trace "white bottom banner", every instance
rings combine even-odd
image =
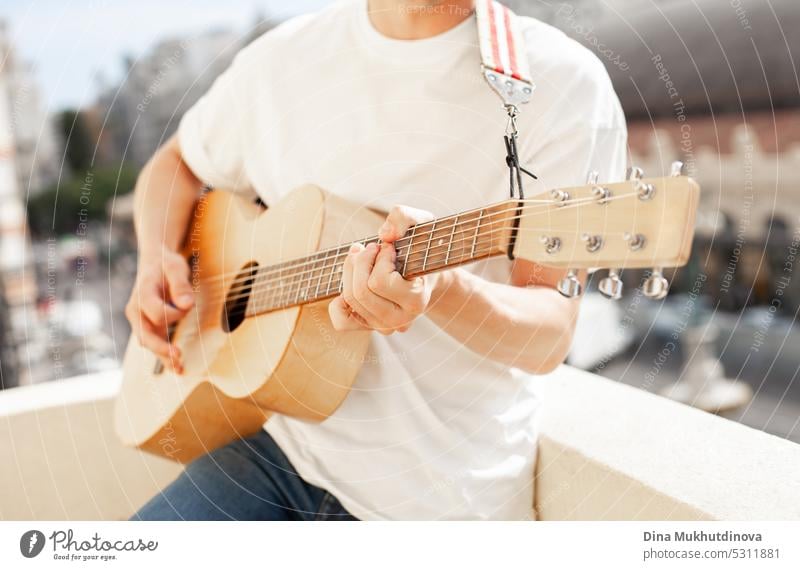
[[[418,565],[423,568],[550,568],[579,565],[585,568],[682,568],[767,569],[800,568],[800,522],[722,523],[701,522],[535,522],[513,523],[431,522],[406,523],[323,522],[317,523],[254,522],[203,523],[67,522],[1,522],[0,527],[0,568],[115,568],[164,567],[168,564],[181,565],[185,569],[252,565],[283,568],[404,569]]]

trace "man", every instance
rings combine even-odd
[[[259,197],[268,205],[296,186],[311,182],[343,197],[390,213],[380,232],[383,247],[352,246],[346,265],[343,293],[330,304],[329,315],[336,329],[373,329],[370,351],[350,396],[330,419],[316,425],[276,415],[257,436],[228,445],[190,464],[182,475],[134,516],[143,519],[520,519],[532,516],[537,401],[529,373],[551,372],[567,355],[579,302],[561,297],[553,287],[563,273],[520,260],[496,259],[406,282],[394,273],[392,244],[414,223],[507,199],[508,182],[503,143],[505,117],[500,101],[481,78],[473,2],[465,0],[419,4],[419,0],[345,0],[318,14],[288,21],[245,48],[210,90],[183,118],[177,136],[169,140],[144,169],[136,188],[136,219],[140,253],[139,272],[127,313],[138,339],[180,372],[182,355],[166,339],[165,328],[193,307],[187,262],[177,253],[201,184]],[[521,161],[540,177],[527,193],[582,183],[590,170],[599,170],[602,180],[623,178],[626,135],[621,109],[604,68],[591,53],[554,28],[525,17],[520,20],[536,91],[519,118]]]

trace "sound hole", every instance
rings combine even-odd
[[[255,262],[249,262],[239,273],[230,288],[227,294],[222,316],[222,328],[227,332],[232,332],[238,328],[245,319],[247,307],[255,278],[258,270],[258,264]]]

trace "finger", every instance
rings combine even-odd
[[[376,257],[370,278],[370,286],[373,291],[380,295],[383,287],[387,284],[393,273],[397,273],[396,268],[396,263],[397,253],[394,245],[389,243],[383,243]]]
[[[182,367],[181,352],[179,348],[166,340],[152,323],[142,320],[139,324],[137,332],[137,336],[141,345],[155,354],[165,366],[178,372],[182,372]]]
[[[386,248],[393,249],[392,245],[387,245],[382,248],[372,243],[368,248],[355,256],[353,264],[352,285],[355,301],[366,310],[367,314],[361,312],[358,307],[354,307],[359,314],[363,317],[376,329],[392,328],[393,322],[396,317],[397,305],[381,297],[370,289],[369,283],[374,272],[376,262],[380,251]]]
[[[397,331],[408,325],[413,315],[404,314],[405,310],[401,304],[397,302],[398,298],[405,303],[408,292],[412,290],[411,286],[401,275],[396,268],[397,253],[395,247],[391,244],[383,244],[378,255],[369,280],[370,289],[378,296],[390,302],[393,307],[391,318],[391,324]]]
[[[187,310],[191,307],[194,301],[194,294],[189,279],[189,268],[188,264],[184,258],[176,256],[173,261],[169,263],[165,269],[166,290],[167,294],[165,298],[171,301],[177,309]]]
[[[362,253],[370,254],[364,246],[360,244],[353,244],[350,249],[343,266],[342,281],[342,296],[345,302],[362,317],[362,318],[369,326],[374,322],[374,318],[364,306],[357,300],[354,285],[354,275],[356,260]]]
[[[370,279],[370,288],[381,297],[390,301],[401,309],[406,310],[416,307],[417,303],[416,297],[421,295],[424,300],[425,287],[423,278],[418,278],[407,280],[396,270],[396,250],[392,244],[383,244],[380,252],[376,259]]]
[[[171,370],[179,374],[183,373],[184,369],[181,350],[177,346],[173,344],[165,337],[161,336],[159,329],[146,322],[141,331],[143,338],[142,344],[148,348],[157,355],[166,369]],[[150,343],[154,348],[144,343]],[[145,342],[144,337],[147,337]]]
[[[424,310],[428,303],[430,293],[426,289],[424,277],[416,277],[409,280],[404,279],[397,271],[393,271],[385,280],[380,293],[382,297],[397,305],[401,311],[412,317],[420,315]]]
[[[404,236],[411,226],[432,220],[435,217],[430,212],[406,206],[395,206],[390,211],[386,220],[379,230],[379,236],[382,242],[392,242]]]
[[[335,330],[341,331],[352,330],[363,330],[367,328],[358,318],[340,295],[333,299],[329,305],[328,309],[332,324]]]
[[[140,310],[151,323],[161,326],[166,329],[167,325],[177,321],[183,317],[187,311],[166,302],[160,293],[157,286],[144,287],[138,292],[136,301]]]

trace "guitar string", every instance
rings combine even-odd
[[[222,295],[232,301],[239,298],[230,296],[241,291],[248,291],[247,296],[253,295],[270,288],[273,283],[284,281],[285,285],[280,287],[291,287],[307,280],[303,278],[297,279],[301,276],[336,267],[341,263],[340,258],[348,256],[346,251],[331,257],[330,254],[324,258],[298,264],[288,269],[269,269],[275,266],[267,266],[260,272],[251,272],[241,275],[246,269],[236,272],[240,277],[232,283],[232,287]],[[488,216],[485,220],[492,220],[480,224],[480,228],[477,225],[466,230],[457,233],[461,234],[470,233],[476,229],[505,224],[499,228],[492,227],[488,232],[479,233],[479,239],[489,236],[493,239],[495,233],[510,230],[505,223],[533,215],[529,213],[500,219],[490,219],[517,208],[511,208]],[[444,248],[461,247],[460,244],[473,241],[474,236],[467,236],[431,247],[428,251]],[[399,255],[406,247],[410,249],[409,256],[424,253],[413,251],[414,242],[397,248]],[[303,266],[311,267],[302,271],[293,271],[286,275],[264,279],[264,276],[268,276],[302,268]],[[541,232],[550,230],[552,228],[524,228],[516,231],[533,232]],[[620,199],[633,196],[639,194],[629,194],[609,198],[609,200]],[[368,242],[376,238],[363,239],[357,243]],[[427,233],[447,229],[452,229],[452,225]],[[350,248],[349,244],[331,250]],[[312,267],[321,262],[327,265]],[[622,236],[625,232],[613,232]],[[440,255],[446,252],[438,252],[433,255]],[[415,237],[428,234],[416,234]],[[558,208],[562,210],[569,206]],[[326,263],[333,260],[332,264]],[[612,235],[608,233],[604,235]]]
[[[257,310],[255,314],[259,314],[293,306],[300,305],[334,296],[341,291],[341,276],[328,284],[324,292],[317,291],[313,298],[306,296],[301,298],[299,294],[293,294],[292,290],[260,298],[261,303],[269,302],[269,305]],[[475,252],[465,250],[461,252],[459,260],[436,267],[432,267],[430,271],[438,271],[448,267],[462,264],[471,260],[485,257],[493,252],[499,256],[502,252],[495,243],[493,238],[488,243],[484,242],[480,248],[476,248]],[[229,316],[247,314],[250,308],[249,303],[230,311]],[[417,260],[414,268],[409,271],[409,275],[418,270],[425,270],[425,265],[421,260]],[[250,297],[253,293],[248,293],[237,298],[243,298]],[[445,256],[447,252],[440,252],[435,256]],[[309,286],[304,289],[308,290],[313,287],[309,280]],[[274,288],[273,291],[279,291],[283,288]],[[299,284],[295,282],[288,285]],[[430,264],[439,262],[435,261]],[[331,286],[335,283],[335,287]]]
[[[316,274],[312,271],[306,273],[309,277],[288,277],[281,283],[275,286],[276,279],[261,283],[254,279],[252,283],[242,286],[223,295],[217,295],[214,300],[218,302],[224,298],[229,302],[234,302],[246,297],[259,298],[259,303],[277,297],[296,294],[298,300],[302,294],[308,296],[310,291],[314,290],[314,298],[330,289],[334,282],[340,281],[339,272],[325,274],[320,268],[320,273]],[[504,227],[483,234],[479,243],[480,248],[476,247],[474,255],[471,249],[462,251],[449,252],[450,257],[459,256],[459,260],[448,261],[448,251],[440,251],[428,256],[427,262],[421,258],[414,259],[408,263],[404,269],[404,275],[415,275],[429,270],[433,271],[462,263],[464,259],[472,257],[478,258],[487,251],[494,251],[498,254],[503,253],[501,244],[494,239],[508,229]],[[342,255],[337,257],[338,262],[326,267],[333,268],[341,265],[342,258],[347,256]],[[267,291],[273,292],[270,296],[263,295]],[[539,230],[521,230],[524,231],[535,231]]]
[[[301,258],[295,265],[284,268],[276,265],[266,266],[261,269],[248,272],[245,268],[227,275],[238,275],[227,294],[235,293],[237,289],[249,289],[253,287],[248,281],[258,280],[260,285],[267,284],[277,281],[293,279],[305,273],[337,266],[339,257],[347,255],[347,251],[339,253],[331,257],[331,252],[348,248],[352,244],[344,244],[335,248],[331,248],[325,256],[312,260]],[[508,208],[489,215],[481,224],[459,232],[461,234],[478,229],[508,222],[536,214],[528,211],[520,215],[495,219],[499,216],[519,208]],[[473,236],[468,236],[442,244],[438,244],[433,248],[451,246],[473,240]],[[411,250],[409,255],[414,255],[413,247],[418,243],[411,241],[409,243],[396,248],[398,253],[402,256],[402,251],[407,248]],[[453,229],[453,224],[427,232],[413,235],[415,239],[419,236],[425,236],[439,231]],[[635,193],[608,198],[608,200],[616,200],[639,195]],[[377,240],[377,236],[373,236],[354,243],[362,243],[373,242]],[[326,263],[332,259],[338,260],[332,265],[326,265],[322,267],[313,267],[321,262]],[[552,228],[526,228],[525,231],[546,231]],[[558,208],[562,210],[578,207],[582,204],[574,204]],[[270,276],[277,273],[279,277],[274,277],[264,280],[264,276]],[[216,280],[218,276],[201,282],[206,283]],[[302,272],[296,270],[304,267],[311,267]],[[404,237],[397,241],[409,239]],[[465,220],[466,223],[474,220]],[[237,285],[237,281],[243,285]]]
[[[431,231],[417,233],[413,236],[403,236],[394,242],[398,250],[412,244],[396,245],[402,241],[415,239],[443,229],[450,229],[452,225],[441,227],[434,227],[443,222],[472,214],[479,214],[481,210],[485,212],[498,205],[504,205],[505,208],[489,214],[489,217],[495,217],[502,214],[521,209],[526,212],[522,217],[541,211],[544,211],[553,206],[557,207],[559,211],[570,209],[589,203],[595,203],[599,200],[595,197],[587,197],[570,199],[560,202],[552,200],[536,200],[530,199],[524,200],[503,202],[494,206],[488,206],[446,216],[418,224],[414,227],[431,226]],[[274,264],[268,267],[276,271],[280,271],[309,264],[314,262],[307,259],[311,257],[322,257],[335,251],[345,248],[349,248],[352,243],[364,243],[377,240],[379,236],[369,236],[369,237],[315,252],[303,257]],[[205,283],[221,280],[242,274],[242,270],[238,270],[200,280]],[[606,201],[614,201],[628,197],[638,196],[638,191],[609,197]],[[540,208],[536,209],[535,204],[542,204]],[[505,218],[512,221],[515,217]],[[530,206],[525,204],[534,204]]]
[[[295,298],[300,299],[303,294],[307,299],[310,291],[315,290],[314,297],[318,296],[323,288],[322,284],[326,275],[321,267],[282,279],[273,279],[263,280],[251,279],[249,284],[237,288],[216,297],[217,303],[226,296],[229,302],[233,302],[245,297],[253,297],[263,301],[294,294]],[[431,249],[441,249],[445,251],[438,251],[428,255],[427,261],[421,257],[422,252],[412,252],[409,263],[405,264],[404,273],[410,275],[423,272],[430,267],[431,271],[444,268],[451,264],[447,259],[448,255],[461,254],[461,260],[468,256],[472,256],[472,251],[453,252],[451,247],[444,244]],[[503,244],[495,242],[496,237],[509,230],[505,225],[481,234],[479,242],[480,247],[487,246],[489,250],[498,250]],[[342,257],[346,258],[346,254],[341,254],[335,258],[333,264],[325,266],[325,268],[334,268],[342,264]],[[325,291],[329,290],[333,283],[335,275],[328,272],[327,277],[328,282],[325,286]],[[473,242],[473,238],[469,237],[452,242],[454,243]],[[520,231],[541,233],[541,229],[530,228]],[[271,296],[265,297],[265,291],[272,291]],[[284,282],[275,287],[275,282]],[[414,260],[413,255],[421,255]],[[475,257],[479,257],[477,248]],[[614,232],[621,234],[625,232]],[[319,270],[319,274],[314,273]]]
[[[333,282],[337,279],[336,274],[329,280],[330,272],[326,273],[322,269],[333,269],[341,265],[346,255],[336,256],[335,262],[322,268],[309,270],[293,276],[288,276],[284,279],[272,279],[265,282],[257,279],[252,279],[252,283],[240,286],[218,297],[217,300],[224,298],[231,302],[246,297],[261,295],[266,291],[275,291],[277,296],[287,292],[295,292],[299,294],[304,290],[316,290],[321,292],[329,288],[330,283],[324,285],[325,281]],[[403,276],[418,274],[429,269],[432,271],[461,263],[464,258],[473,256],[471,249],[467,248],[463,251],[449,251],[450,256],[461,256],[459,260],[451,262],[447,260],[448,252],[448,247],[444,244],[431,249],[444,249],[428,255],[427,262],[421,257],[414,259],[410,258],[409,264],[405,264]],[[508,230],[506,226],[483,233],[479,241],[480,247],[487,246],[489,251],[495,251],[499,254],[503,253],[501,244],[494,239]],[[537,228],[519,230],[523,232],[530,232],[541,233]],[[472,242],[472,238],[467,238],[459,242]],[[410,255],[420,255],[424,252],[414,252]],[[475,257],[479,257],[478,249],[476,248]]]
[[[229,318],[237,316],[252,316],[278,310],[322,300],[336,295],[341,292],[341,277],[334,282],[336,286],[332,288],[328,286],[324,292],[317,292],[313,298],[301,297],[297,295],[282,293],[278,295],[272,295],[266,299],[262,298],[261,302],[268,301],[268,304],[262,304],[262,308],[256,309],[255,313],[248,315],[250,308],[249,304],[242,305],[227,313]],[[499,256],[502,252],[491,239],[488,244],[484,243],[481,248],[476,248],[474,254],[471,249],[462,251],[458,260],[441,266],[432,268],[431,271],[436,271],[467,262],[489,256],[494,253]],[[418,260],[417,265],[410,273],[420,269],[424,271],[425,265]],[[446,251],[435,255],[446,255]],[[248,297],[247,294],[241,297]]]
[[[299,305],[306,304],[306,300],[299,300],[294,301],[289,298],[285,300],[278,298],[276,302],[260,310],[256,313],[249,316],[254,316],[257,314],[262,314]],[[232,311],[226,313],[229,319],[233,317],[244,316],[248,316],[248,305],[238,306]],[[313,301],[320,301],[330,297],[336,296],[340,293],[341,283],[340,281],[335,289],[331,289],[318,297],[314,297]],[[476,251],[476,257],[470,255],[468,259],[474,259],[477,257],[485,257],[493,251],[496,251],[494,247],[490,246],[480,251]],[[464,263],[465,259],[463,254],[460,263]],[[439,268],[444,269],[445,267]]]
[[[428,226],[432,226],[453,219],[466,216],[472,214],[479,214],[480,211],[487,211],[494,207],[507,205],[513,203],[514,207],[510,206],[503,210],[499,210],[497,213],[506,212],[519,209],[518,203],[550,205],[558,204],[571,205],[574,203],[593,199],[591,198],[577,198],[560,202],[556,202],[552,200],[543,200],[527,199],[502,202],[437,218],[429,221],[416,224],[415,227]],[[377,235],[358,240],[354,240],[349,243],[331,247],[311,254],[307,256],[282,262],[278,262],[274,267],[283,266],[289,264],[301,262],[305,262],[306,257],[323,254],[347,247],[354,243],[361,243],[375,239],[379,239]],[[238,275],[241,272],[237,271],[211,277],[204,281],[210,281],[222,279],[226,277]],[[394,242],[396,243],[409,238],[412,236],[403,236]],[[414,235],[414,237],[427,235],[427,232]]]
[[[266,305],[271,307],[300,304],[326,298],[332,294],[341,292],[341,274],[337,274],[324,285],[320,285],[320,280],[315,278],[295,280],[279,286],[256,287],[250,292],[245,292],[227,300],[231,302],[246,298],[254,298],[260,306]],[[479,247],[474,250],[466,248],[462,251],[450,252],[442,251],[428,257],[427,262],[421,258],[411,262],[405,271],[405,275],[417,275],[427,272],[432,272],[463,264],[472,260],[477,260],[494,254],[498,256],[504,254],[505,247],[494,239],[497,236],[492,236],[488,241],[484,240]],[[267,290],[271,294],[265,296]]]

